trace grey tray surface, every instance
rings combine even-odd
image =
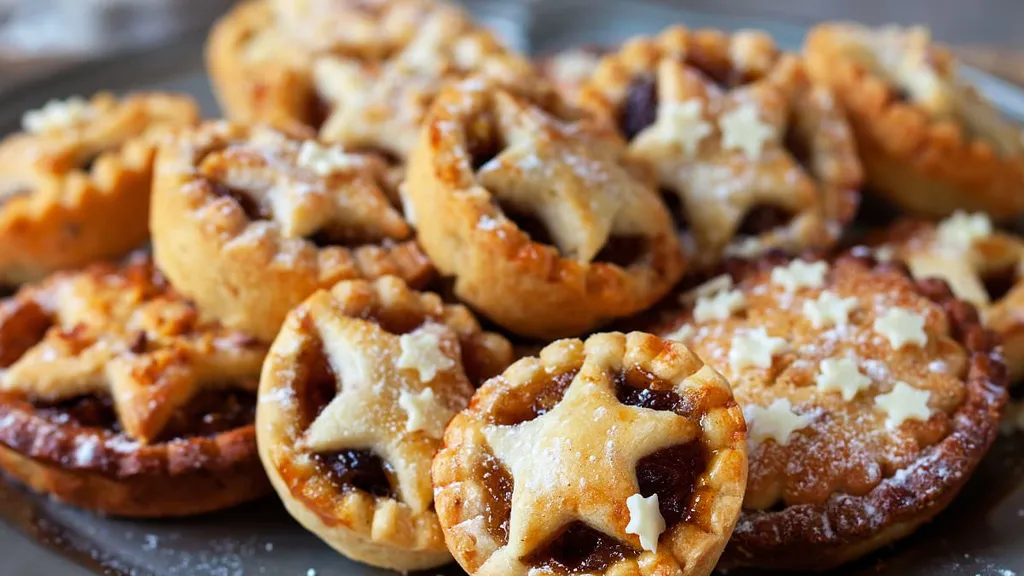
[[[111,574],[177,576],[296,575],[384,575],[389,573],[345,560],[293,522],[274,498],[211,515],[179,521],[143,522],[101,518],[39,498],[14,485],[0,482],[0,576]],[[1024,435],[1002,436],[954,504],[937,519],[906,540],[835,573],[845,575],[953,576],[958,575],[1013,576],[1024,572]],[[654,32],[671,23],[724,28],[763,28],[772,33],[783,46],[796,48],[802,40],[804,28],[783,23],[734,16],[693,13],[666,5],[619,1],[580,0],[536,3],[529,10],[521,3],[470,2],[472,10],[516,46],[534,53],[545,53],[577,44],[612,44],[631,35]],[[58,76],[0,94],[0,134],[16,129],[21,113],[50,98],[108,90],[166,89],[191,93],[199,99],[208,118],[219,114],[202,70],[202,34],[192,34],[168,46],[133,55],[81,65]],[[969,68],[963,72],[1008,114],[1024,121],[1024,91]],[[449,567],[430,574],[462,574],[457,568]]]

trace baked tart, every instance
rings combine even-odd
[[[467,406],[477,383],[500,372],[511,360],[511,346],[503,337],[482,331],[468,309],[459,305],[444,305],[436,294],[414,292],[394,276],[373,281],[346,281],[310,297],[291,314],[271,348],[260,383],[257,424],[260,453],[270,479],[289,512],[301,524],[344,555],[372,565],[401,570],[428,569],[451,561],[434,509],[430,472],[431,459],[440,447],[443,430],[453,415]]]
[[[629,143],[630,155],[655,167],[666,198],[675,208],[677,223],[691,250],[708,267],[724,254],[751,258],[773,249],[792,251],[830,246],[857,212],[861,172],[852,133],[826,87],[810,82],[802,62],[792,55],[779,55],[772,41],[761,32],[741,31],[729,36],[713,30],[691,31],[676,25],[654,37],[639,37],[626,42],[618,52],[605,57],[582,90],[581,104],[613,125]]]
[[[973,306],[956,298],[941,280],[914,281],[898,264],[878,264],[866,251],[861,255],[844,255],[832,261],[808,258],[767,257],[757,262],[733,263],[732,271],[690,292],[681,311],[669,315],[655,332],[683,342],[728,379],[746,417],[750,444],[749,476],[742,514],[723,559],[724,566],[744,565],[785,571],[829,569],[908,535],[947,506],[974,471],[998,433],[999,417],[1006,399],[1006,371],[993,333],[983,328]]]
[[[266,348],[247,336],[201,319],[195,307],[169,287],[147,258],[138,256],[121,268],[103,263],[78,272],[60,272],[39,283],[25,286],[0,306],[0,466],[10,476],[37,491],[73,505],[116,516],[147,517],[185,516],[224,508],[263,496],[269,489],[258,458],[254,422],[257,386]]]
[[[157,164],[151,218],[154,256],[159,266],[181,292],[196,301],[204,313],[268,342],[274,338],[288,311],[320,288],[327,288],[341,280],[396,275],[417,286],[432,276],[430,263],[411,237],[411,228],[389,200],[387,163],[376,155],[348,153],[340,147],[289,136],[273,129],[215,122],[163,144]]]
[[[1005,117],[973,87],[958,76],[954,56],[943,46],[933,43],[927,29],[895,27],[870,28],[850,23],[827,23],[810,31],[805,47],[811,75],[832,86],[853,127],[866,173],[866,187],[904,210],[931,217],[945,217],[958,210],[987,212],[993,219],[1008,220],[1024,213],[1024,140],[1021,129]]]
[[[1016,382],[1024,377],[1024,262],[1024,240],[1017,236],[997,230],[985,213],[957,213],[938,223],[910,220],[898,222],[885,232],[885,241],[875,248],[875,254],[905,262],[915,278],[942,278],[957,297],[975,306],[985,324],[1000,335],[1011,381]]]
[[[426,120],[419,145],[411,158],[404,190],[421,244],[441,273],[454,278],[454,294],[496,323],[517,334],[541,339],[581,333],[610,319],[628,316],[647,307],[664,295],[681,276],[685,262],[667,210],[660,200],[653,179],[645,168],[630,160],[619,138],[597,122],[567,118],[558,101],[527,97],[475,78],[451,87],[439,96]]]
[[[436,509],[450,550],[462,568],[472,576],[546,574],[710,574],[727,542],[740,510],[746,478],[746,437],[743,417],[724,378],[681,344],[638,332],[593,334],[585,341],[570,339],[553,342],[536,357],[523,358],[481,387],[469,407],[453,419],[445,433],[445,444],[432,463]]]
[[[87,100],[79,97],[50,101],[39,109],[26,112],[22,119],[23,131],[0,140],[0,285],[13,285],[38,280],[55,270],[82,266],[91,261],[119,257],[142,245],[148,237],[146,222],[156,138],[167,131],[196,124],[199,111],[190,97],[157,93],[141,93],[119,98],[102,92]]]

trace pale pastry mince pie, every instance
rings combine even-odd
[[[438,514],[448,545],[459,564],[472,576],[546,574],[677,574],[691,576],[710,574],[728,540],[741,505],[746,477],[746,435],[741,411],[733,399],[727,381],[683,345],[638,332],[594,334],[584,341],[570,339],[557,341],[544,348],[537,357],[523,358],[479,388],[469,407],[456,416],[446,429],[444,446],[433,462],[434,495]]]
[[[348,557],[369,564],[401,570],[428,569],[451,561],[434,509],[430,473],[431,459],[440,447],[443,429],[454,414],[466,407],[477,383],[500,372],[511,360],[511,346],[503,337],[482,331],[466,307],[443,304],[437,295],[412,291],[397,278],[387,277],[374,281],[344,281],[328,291],[320,291],[291,312],[267,359],[260,384],[257,425],[260,453],[269,477],[288,510],[302,525]]]
[[[57,273],[38,284],[26,285],[14,296],[0,303],[0,466],[9,475],[37,491],[74,505],[112,515],[140,517],[184,516],[216,510],[260,497],[270,491],[257,454],[254,420],[258,379],[266,348],[250,337],[202,320],[194,306],[172,290],[146,257],[137,257],[121,268],[105,264],[74,272]]]
[[[804,47],[812,76],[831,85],[850,119],[866,171],[866,187],[902,208],[929,217],[945,217],[957,210],[985,211],[998,220],[1009,220],[1024,212],[1024,132],[956,74],[957,61],[945,47],[932,42],[927,29],[891,26],[872,28],[850,23],[825,23],[812,30]]]
[[[630,155],[655,167],[666,200],[674,207],[678,227],[690,251],[708,268],[722,256],[754,257],[776,248],[792,252],[832,245],[855,214],[859,201],[861,170],[850,128],[826,87],[811,83],[801,61],[793,55],[779,55],[772,41],[761,32],[741,31],[729,36],[713,30],[691,31],[677,25],[653,37],[638,37],[626,42],[619,51],[604,58],[581,91],[581,105],[613,124],[629,143]]]
[[[745,414],[750,442],[749,476],[742,514],[723,558],[723,566],[743,565],[776,570],[826,570],[904,537],[943,510],[960,490],[998,434],[999,417],[1006,399],[1006,371],[997,347],[998,337],[982,327],[972,305],[956,299],[942,280],[915,281],[897,264],[879,264],[869,256],[849,254],[833,260],[775,257],[734,265],[732,271],[695,291],[680,312],[669,315],[655,332],[683,342],[727,378]]]
[[[411,237],[411,230],[399,210],[391,204],[387,164],[375,155],[349,153],[337,146],[289,136],[269,128],[214,122],[163,143],[157,163],[151,219],[154,259],[180,292],[195,300],[205,314],[268,342],[274,338],[288,311],[315,291],[331,286],[341,280],[396,275],[417,286],[431,278],[431,264]]]
[[[1004,357],[1009,369],[1011,382],[1015,383],[1024,378],[1024,256],[1024,239],[996,229],[984,213],[970,214],[958,211],[938,224],[922,221],[901,221],[884,233],[884,241],[874,252],[905,262],[915,278],[940,278],[946,281],[955,295],[978,309],[984,323],[1001,336]]]
[[[82,266],[92,261],[119,257],[142,245],[148,237],[146,222],[149,207],[151,178],[157,138],[170,131],[193,125],[198,121],[198,106],[187,96],[156,93],[139,93],[119,98],[102,92],[87,100],[80,97],[49,101],[39,109],[26,112],[22,119],[23,131],[0,140],[0,285],[13,285],[38,280],[55,270]]]
[[[629,160],[619,138],[594,121],[568,119],[560,101],[518,94],[481,79],[471,79],[448,88],[434,103],[411,161],[403,192],[421,244],[441,273],[454,278],[454,294],[498,324],[520,335],[543,338],[577,334],[613,318],[627,316],[654,304],[681,276],[685,262],[667,210],[660,201],[652,178],[646,168]]]

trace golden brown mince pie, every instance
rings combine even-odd
[[[858,557],[906,535],[944,509],[967,480],[998,433],[999,414],[1006,399],[1005,368],[996,347],[998,338],[982,327],[973,306],[956,299],[942,280],[914,281],[898,265],[878,264],[868,256],[844,255],[835,260],[769,258],[736,266],[731,275],[723,275],[688,294],[682,311],[669,317],[655,332],[683,342],[730,381],[737,401],[744,407],[750,444],[750,469],[743,511],[723,560],[726,565],[744,565],[783,570],[826,569]]]
[[[338,2],[328,4],[277,2],[277,12],[263,2],[244,4],[223,19],[209,39],[208,64],[221,101],[230,117],[243,121],[263,121],[290,129],[301,125],[319,130],[321,139],[351,147],[384,151],[403,160],[415,143],[420,123],[432,99],[445,83],[474,73],[512,83],[529,78],[535,82],[533,67],[526,60],[507,51],[491,32],[479,28],[463,10],[443,2],[405,0],[396,2],[373,2],[346,6]],[[307,21],[339,21],[332,35],[319,41],[332,47],[313,51],[294,37],[296,32],[307,38],[318,36],[320,27]]]
[[[915,278],[940,278],[946,281],[957,297],[972,304],[978,309],[985,324],[1001,336],[1006,360],[1012,381],[1019,381],[1024,375],[1024,281],[1024,239],[995,229],[985,213],[957,213],[937,224],[921,221],[904,221],[896,224],[885,233],[885,243],[875,248],[875,254],[905,262]]]
[[[677,25],[654,37],[637,37],[603,60],[581,92],[581,104],[614,124],[628,141],[631,155],[654,166],[668,201],[676,207],[678,225],[691,250],[707,266],[723,254],[751,258],[774,248],[792,251],[833,244],[858,207],[861,174],[852,134],[826,87],[810,83],[801,61],[791,55],[779,56],[772,41],[760,32],[741,31],[729,37],[712,30],[690,31]]]
[[[0,305],[0,465],[6,473],[34,489],[71,504],[113,515],[145,517],[182,516],[220,509],[259,497],[269,490],[257,453],[254,420],[259,373],[266,349],[249,337],[200,320],[195,307],[172,290],[147,259],[139,257],[122,268],[103,264],[73,273],[59,273],[38,284],[28,285]]]
[[[671,217],[661,201],[649,172],[629,159],[620,140],[596,122],[567,120],[553,110],[557,102],[542,104],[475,78],[447,89],[434,104],[409,167],[409,178],[403,187],[420,243],[442,273],[454,277],[454,294],[493,320],[516,334],[541,338],[577,334],[613,318],[628,316],[648,306],[665,294],[683,273],[684,259],[672,227]]]
[[[932,43],[927,29],[889,26],[875,29],[848,23],[830,23],[817,27],[809,34],[805,49],[812,75],[831,85],[850,119],[866,171],[866,187],[906,210],[929,216],[947,216],[957,210],[984,211],[1002,221],[1024,213],[1024,138],[1021,129],[1002,116],[983,96],[957,76],[955,60],[946,48]]]
[[[402,570],[427,569],[451,560],[434,510],[430,466],[448,420],[467,405],[478,382],[501,371],[511,360],[511,346],[503,337],[482,331],[470,312],[461,305],[443,305],[438,295],[414,292],[397,278],[387,277],[374,282],[346,280],[329,291],[318,292],[293,311],[271,349],[261,379],[257,417],[260,454],[272,482],[289,512],[305,527],[346,556],[373,565]]]
[[[681,344],[636,332],[595,334],[586,340],[560,340],[549,345],[536,357],[521,359],[480,388],[469,408],[458,414],[445,431],[445,445],[433,462],[434,494],[438,514],[449,547],[459,564],[471,575],[582,574],[664,574],[705,575],[712,571],[739,514],[746,477],[746,437],[742,414],[724,379]]]
[[[292,137],[268,128],[219,123],[211,123],[164,144],[157,164],[151,222],[155,260],[178,289],[197,302],[203,312],[268,342],[274,338],[288,311],[318,289],[329,287],[342,279],[371,278],[392,274],[419,286],[431,276],[430,263],[417,246],[401,213],[390,203],[386,162],[373,155],[347,153],[341,147]]]
[[[0,141],[0,284],[14,285],[40,279],[56,269],[78,267],[95,260],[118,257],[142,245],[148,236],[146,222],[156,138],[164,132],[197,123],[199,110],[189,97],[155,93],[141,93],[119,99],[103,92],[88,100],[78,97],[52,101],[22,116],[23,130]]]

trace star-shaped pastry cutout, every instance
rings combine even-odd
[[[716,320],[725,320],[743,308],[746,303],[746,298],[742,290],[727,290],[708,297],[701,297],[697,299],[692,316],[696,322],[704,322]]]
[[[766,142],[779,138],[778,131],[771,125],[762,120],[756,107],[750,103],[745,103],[722,115],[719,122],[722,133],[722,146],[726,149],[739,149],[748,157],[752,159],[759,158]]]
[[[703,140],[714,132],[713,126],[704,120],[704,102],[699,99],[692,99],[684,102],[670,102],[658,107],[657,116],[654,126],[657,134],[667,143],[677,142],[685,155],[693,157]]]
[[[443,372],[455,367],[455,361],[446,355],[441,349],[441,339],[439,334],[443,334],[445,328],[433,323],[429,323],[412,333],[401,335],[399,339],[401,353],[397,362],[397,366],[402,369],[412,369],[417,371],[421,380],[425,382],[430,382],[438,372]]]
[[[829,358],[822,361],[819,367],[820,371],[815,380],[818,389],[823,391],[838,390],[844,400],[850,401],[861,391],[871,386],[872,380],[860,372],[856,362],[849,358]]]
[[[626,533],[627,520],[626,505],[628,499],[639,492],[635,469],[640,459],[658,450],[692,441],[699,433],[698,425],[674,413],[624,405],[618,401],[609,375],[605,370],[584,366],[567,389],[563,398],[552,410],[532,420],[512,426],[492,425],[483,430],[495,456],[508,467],[514,480],[508,538],[508,554],[519,559],[549,544],[566,525],[578,520],[605,534],[618,535]],[[580,493],[598,493],[601,498],[578,498]]]
[[[986,213],[978,213],[970,214],[958,210],[951,216],[939,223],[936,229],[936,237],[939,243],[943,247],[961,250],[967,250],[973,247],[974,241],[991,236],[993,232],[992,223]]]
[[[434,434],[455,415],[456,410],[440,400],[434,388],[441,386],[464,393],[467,401],[472,389],[462,370],[450,370],[444,374],[449,379],[439,385],[436,378],[431,386],[423,381],[415,370],[401,370],[397,365],[402,352],[398,337],[365,320],[338,316],[328,301],[310,300],[311,316],[320,335],[328,361],[339,382],[339,391],[311,424],[300,441],[311,453],[322,453],[348,449],[370,449],[392,466],[402,500],[417,512],[426,511],[432,500],[429,470],[437,440]],[[453,331],[447,330],[441,333],[442,350],[453,360],[458,357],[458,342]]]
[[[778,444],[783,446],[787,445],[793,433],[810,425],[813,419],[810,415],[797,414],[793,409],[791,402],[788,398],[780,398],[772,402],[767,408],[756,405],[749,405],[744,408],[744,416],[748,423],[749,429],[749,443],[755,448],[768,439],[772,439]]]
[[[893,349],[899,349],[908,344],[912,344],[923,347],[927,342],[927,335],[924,329],[925,319],[921,316],[903,308],[895,307],[886,311],[884,315],[877,317],[873,325],[874,330],[886,338],[889,342]]]
[[[336,172],[346,171],[355,168],[364,168],[366,164],[366,157],[347,153],[340,147],[335,145],[323,146],[312,140],[305,140],[300,146],[296,161],[299,167],[309,169],[321,176],[326,176]]]
[[[629,512],[630,520],[625,529],[625,533],[638,535],[643,550],[653,552],[657,551],[659,537],[666,527],[664,519],[660,512],[658,495],[656,493],[646,498],[639,494],[634,494],[625,501]]]
[[[928,405],[931,392],[917,389],[903,382],[897,382],[889,393],[876,396],[875,405],[887,413],[886,426],[891,429],[896,429],[904,422],[908,420],[916,420],[927,421],[931,416],[932,412]]]
[[[853,297],[842,298],[830,291],[822,291],[815,300],[804,301],[803,312],[814,328],[819,329],[835,326],[843,327],[849,323],[849,314],[857,307],[857,299]]]
[[[769,336],[764,328],[756,328],[734,336],[729,351],[729,359],[732,370],[737,371],[749,367],[768,368],[772,366],[774,356],[786,349],[787,345],[784,338]]]
[[[784,266],[778,266],[772,269],[771,274],[772,283],[783,287],[786,292],[791,293],[801,288],[821,288],[824,284],[826,275],[829,269],[828,263],[823,261],[809,262],[800,259],[796,259]]]
[[[564,123],[538,109],[502,91],[496,94],[497,119],[507,147],[498,155],[478,170],[479,180],[495,197],[522,211],[533,214],[545,224],[562,256],[589,263],[601,250],[611,236],[648,236],[659,227],[651,225],[651,216],[663,213],[656,194],[624,168],[620,160],[625,151],[616,140],[592,137],[580,127]]]

